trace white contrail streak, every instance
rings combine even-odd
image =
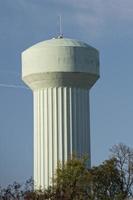
[[[29,91],[29,88],[25,86],[20,85],[18,84],[19,85],[15,84],[8,84],[0,83],[0,87],[10,88],[23,89],[28,89]],[[15,75],[18,77],[22,76],[19,74],[20,73],[10,71],[2,70],[0,70],[0,75],[4,74],[8,74]]]
[[[17,85],[11,85],[0,83],[0,87],[13,88],[14,88],[18,89],[16,88],[21,89],[25,89],[29,90],[29,88],[25,86]]]

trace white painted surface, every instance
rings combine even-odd
[[[99,75],[99,54],[98,50],[90,46],[89,45],[79,41],[66,38],[61,38],[63,39],[53,39],[41,42],[29,48],[22,53],[22,66],[23,66],[22,70],[23,78],[26,76],[33,74],[52,72],[82,72],[89,73],[95,75]]]
[[[34,98],[34,172],[35,188],[46,187],[51,184],[58,160],[62,163],[67,160],[72,153],[75,153],[79,156],[86,154],[90,157],[90,136],[89,103],[89,89],[92,87],[99,77],[99,52],[94,48],[82,42],[76,40],[64,38],[60,39],[53,39],[41,42],[29,48],[22,53],[22,80],[33,90]],[[88,165],[90,165],[90,158]]]
[[[89,91],[86,89],[75,88],[69,87],[60,87],[56,88],[47,88],[34,91],[34,173],[35,187],[38,188],[41,186],[42,188],[46,187],[52,183],[52,178],[55,172],[57,165],[58,160],[62,163],[67,160],[70,155],[75,152],[80,155],[88,154],[90,157],[90,140],[89,109]],[[87,164],[90,165],[90,163]]]

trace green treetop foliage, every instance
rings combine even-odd
[[[91,186],[91,198],[89,199],[96,200],[122,200],[123,193],[122,195],[120,188],[121,179],[120,174],[117,168],[116,163],[116,159],[112,158],[114,159],[107,160],[102,164],[89,170],[89,175],[90,177],[89,182]]]
[[[86,199],[88,196],[89,191],[88,190],[88,176],[89,172],[87,168],[86,167],[86,161],[87,161],[85,157],[80,159],[79,159],[75,156],[72,157],[72,158],[67,161],[64,165],[64,166],[59,165],[56,172],[56,177],[54,180],[54,185],[57,197],[63,199]]]
[[[74,200],[125,200],[133,196],[133,156],[132,149],[123,144],[119,144],[112,147],[111,151],[111,155],[110,159],[106,160],[101,164],[90,169],[86,169],[86,161],[87,161],[86,157],[80,158],[80,159],[75,156],[68,160],[63,166],[59,163],[53,181],[53,185],[47,189],[43,190],[33,191],[33,184],[32,180],[28,181],[24,187],[16,183],[12,186],[8,186],[8,189],[0,189],[0,200],[23,200],[21,199],[30,200]]]

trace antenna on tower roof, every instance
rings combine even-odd
[[[62,27],[62,17],[63,16],[59,15],[59,34],[58,38],[63,38]]]

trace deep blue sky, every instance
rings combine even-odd
[[[109,157],[109,148],[113,145],[122,142],[129,146],[133,146],[133,1],[131,0],[57,0],[0,0],[0,83],[15,84],[22,84],[20,80],[21,68],[21,52],[28,47],[38,42],[57,36],[59,28],[58,16],[61,14],[63,19],[63,30],[64,36],[81,40],[99,49],[100,53],[100,67],[101,75],[100,79],[91,91],[91,138],[92,160],[93,165],[98,164]],[[32,147],[33,140],[32,136],[33,132],[32,103],[32,95],[31,90],[0,87],[0,184],[4,186],[11,183],[15,180],[21,182],[32,176],[33,155],[32,153],[33,145]]]

